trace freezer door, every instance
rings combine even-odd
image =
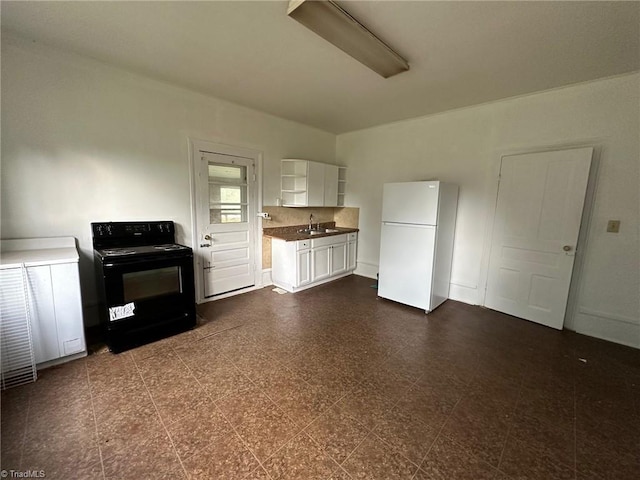
[[[427,181],[423,182],[386,183],[383,187],[383,199],[382,222],[388,222],[407,223],[429,225],[436,225],[437,221],[438,202],[440,182],[436,181]]]
[[[436,228],[431,226],[392,223],[386,222],[382,224],[378,290],[378,296],[384,298],[429,311],[431,310],[431,288]]]

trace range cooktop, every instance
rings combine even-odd
[[[165,254],[168,252],[180,252],[191,251],[191,248],[180,244],[162,244],[160,245],[146,245],[123,247],[99,249],[96,250],[102,258],[107,258],[111,259],[121,257],[125,257],[147,255]]]

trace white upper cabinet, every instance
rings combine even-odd
[[[345,177],[345,168],[313,161],[294,159],[283,159],[281,166],[281,194],[282,206],[293,207],[342,206],[344,202],[344,180],[340,181],[340,176]]]

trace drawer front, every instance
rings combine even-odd
[[[311,239],[311,248],[319,247],[336,244],[346,243],[347,239],[347,234],[337,235]]]
[[[357,232],[354,232],[347,234],[349,242],[350,241],[357,240]]]
[[[311,241],[309,240],[300,240],[296,242],[296,250],[298,251],[310,248],[311,244]]]

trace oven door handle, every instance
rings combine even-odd
[[[150,259],[129,260],[122,262],[108,263],[104,263],[103,266],[105,268],[116,268],[125,266],[138,265],[147,263],[151,263],[159,261],[163,262],[175,260],[181,261],[186,259],[190,259],[193,257],[190,255],[182,255],[180,256],[166,257]]]

